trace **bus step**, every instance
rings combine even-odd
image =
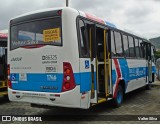
[[[105,99],[107,98],[98,98],[98,104],[101,103],[108,101]]]

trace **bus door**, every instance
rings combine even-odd
[[[106,29],[98,28],[97,31],[97,41],[98,47],[97,45],[98,49],[97,56],[98,73],[97,77],[98,77],[97,81],[98,79],[99,90],[98,88],[99,93],[98,91],[99,102],[101,101],[103,102],[109,95],[111,83],[110,76],[111,78],[111,66],[110,62],[111,64],[109,57],[110,59],[110,55],[108,49],[108,33]],[[104,99],[101,98],[106,98]]]
[[[96,62],[97,58],[97,50],[96,35],[96,25],[94,24],[89,24],[87,28],[88,29],[89,39],[88,37],[89,41],[90,54],[91,66],[91,103],[97,103],[97,86],[98,88],[97,81],[97,60]]]
[[[106,101],[106,97],[108,97],[109,89],[109,82],[110,84],[109,73],[110,67],[111,67],[109,63],[110,63],[108,58],[107,35],[107,30],[104,29],[99,27],[95,27],[97,26],[93,24],[94,25],[89,25],[89,32],[90,50],[91,64],[92,82],[91,99],[91,103],[100,103]]]
[[[146,59],[147,57],[147,61],[148,65],[147,63],[148,67],[148,83],[152,83],[152,63],[151,50],[151,43],[147,43],[147,50],[146,55],[147,53],[146,57],[147,55]]]
[[[141,44],[144,49],[144,53],[143,53],[146,59],[146,81],[147,83],[151,83],[152,81],[152,67],[151,54],[151,44],[147,42],[144,42]]]

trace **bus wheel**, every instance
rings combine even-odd
[[[116,93],[116,98],[113,99],[114,106],[117,107],[118,107],[122,104],[123,100],[123,90],[121,84],[120,86],[119,84],[118,89]]]

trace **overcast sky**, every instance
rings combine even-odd
[[[160,36],[160,0],[68,0],[70,1],[69,6],[82,11],[86,12],[91,13],[100,17],[104,18],[113,23],[118,27],[132,31],[140,35],[147,37],[147,38],[151,38]],[[9,19],[18,15],[28,12],[40,9],[48,8],[61,7],[65,6],[65,1],[67,0],[0,0],[1,4],[0,9],[0,30],[7,29],[8,29]]]

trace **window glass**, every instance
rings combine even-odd
[[[115,37],[116,51],[117,57],[123,57],[123,51],[122,47],[121,34],[118,32],[114,32]]]
[[[151,54],[152,62],[156,63],[155,62],[155,58],[154,53],[154,46],[151,46]]]
[[[86,34],[87,34],[84,22],[81,20],[79,21],[80,35],[80,48],[81,56],[84,57],[89,57],[89,49],[87,41]]]
[[[129,43],[129,57],[135,57],[134,42],[133,37],[129,36],[128,35]]]
[[[140,53],[140,57],[143,58],[144,58],[143,51],[144,49],[141,44],[142,44],[142,40],[139,40]]]
[[[116,56],[115,46],[114,39],[114,34],[112,30],[111,33],[111,50],[112,48],[111,56]]]
[[[32,21],[19,24],[12,26],[11,27],[11,50],[14,49],[21,47],[33,45],[47,45],[62,46],[62,39],[61,26],[61,18],[59,17],[55,18],[45,19],[35,20]]]
[[[126,35],[123,35],[123,43],[124,49],[124,53],[126,57],[129,57],[129,52],[128,45],[129,47],[128,40],[128,39]]]
[[[135,38],[135,47],[136,57],[140,58],[138,57],[140,57],[139,47],[139,43],[138,39]]]

